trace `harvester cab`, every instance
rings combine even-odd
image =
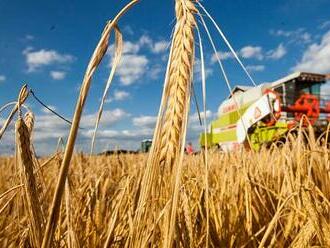
[[[212,147],[216,146],[226,151],[233,150],[245,146],[257,150],[264,144],[269,144],[285,136],[287,132],[298,125],[302,121],[304,127],[311,123],[317,136],[325,131],[330,121],[330,92],[325,90],[324,86],[329,79],[329,75],[297,72],[275,82],[262,84],[255,87],[237,86],[233,89],[229,97],[219,106],[218,113],[218,118],[210,123],[209,132],[205,135],[203,132],[200,136],[200,145],[203,147],[207,146]]]

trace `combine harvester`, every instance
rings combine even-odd
[[[237,149],[241,147],[250,147],[256,151],[263,145],[268,145],[284,137],[289,131],[297,126],[303,117],[303,125],[307,126],[308,122],[312,124],[317,136],[326,131],[330,121],[330,95],[327,96],[325,91],[322,92],[322,86],[329,82],[330,75],[324,75],[318,74],[297,72],[272,83],[267,83],[259,85],[255,87],[237,86],[233,89],[229,97],[219,106],[218,113],[218,119],[212,122],[206,137],[208,147],[218,147],[222,150],[229,151]],[[200,145],[205,148],[205,133],[200,134]]]

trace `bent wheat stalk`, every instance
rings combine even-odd
[[[51,245],[55,230],[61,204],[62,196],[64,191],[66,178],[68,173],[69,166],[72,156],[76,138],[82,113],[91,83],[92,77],[94,73],[101,61],[107,51],[110,33],[124,13],[132,7],[132,6],[138,2],[138,0],[133,0],[120,11],[113,21],[108,22],[102,34],[100,41],[95,49],[86,71],[81,88],[74,115],[63,159],[61,166],[60,173],[56,188],[47,223],[46,229],[43,240],[42,245],[43,248],[50,247]]]
[[[29,92],[27,88],[27,84],[23,85],[20,91],[19,96],[18,102],[15,105],[8,117],[3,125],[3,126],[0,130],[0,141],[4,133],[8,127],[13,118],[15,114],[23,104],[26,100],[29,94]]]
[[[122,35],[118,26],[115,25],[115,51],[114,58],[112,64],[112,68],[107,81],[101,101],[100,107],[99,108],[98,115],[96,121],[92,139],[91,149],[90,153],[92,154],[94,149],[95,142],[97,130],[99,126],[99,123],[101,119],[104,105],[107,95],[108,91],[110,87],[115,74],[116,69],[119,64],[121,58],[123,47],[123,40]]]

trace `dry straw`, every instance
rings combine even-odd
[[[67,177],[68,171],[74,148],[76,138],[83,109],[87,97],[91,82],[93,76],[97,68],[107,51],[110,32],[114,29],[122,15],[134,5],[139,1],[137,0],[132,1],[122,9],[114,19],[113,21],[108,22],[103,32],[99,42],[95,49],[86,71],[82,84],[73,119],[72,124],[68,138],[67,144],[65,150],[63,160],[61,166],[60,173],[55,192],[48,219],[45,233],[43,239],[42,246],[43,248],[50,247],[52,243],[53,236],[55,231],[60,209],[62,196],[64,191],[65,183]]]

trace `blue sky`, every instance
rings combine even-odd
[[[42,100],[64,116],[71,118],[84,72],[90,57],[106,22],[114,16],[127,1],[96,1],[92,2],[72,0],[68,1],[38,0],[32,1],[0,0],[0,106],[15,99],[22,84],[26,82]],[[206,0],[202,3],[210,12],[222,29],[257,83],[270,82],[297,70],[330,73],[330,2],[326,0],[300,0],[254,1]],[[122,62],[111,88],[97,141],[97,151],[118,147],[132,149],[138,149],[140,140],[151,137],[161,96],[165,66],[169,48],[169,39],[174,23],[174,1],[142,1],[128,12],[119,23],[125,43]],[[46,111],[32,99],[27,102],[36,115],[35,148],[40,155],[54,152],[58,137],[66,137],[68,130],[67,125]],[[110,68],[112,47],[105,58],[93,81],[82,122],[83,129],[80,133],[77,143],[77,150],[88,150],[91,131],[102,93]],[[202,32],[207,70],[207,94],[208,116],[213,119],[220,103],[228,94],[228,90],[214,60],[214,54],[208,42],[206,33]],[[209,21],[207,21],[220,55],[223,60],[232,85],[239,84],[249,85],[249,81],[235,61]],[[200,129],[194,103],[192,105],[188,140],[196,143]],[[0,154],[12,153],[14,145],[12,127],[0,143]],[[198,98],[201,103],[201,85],[197,68],[195,79],[195,85]],[[1,122],[7,113],[0,116]]]

